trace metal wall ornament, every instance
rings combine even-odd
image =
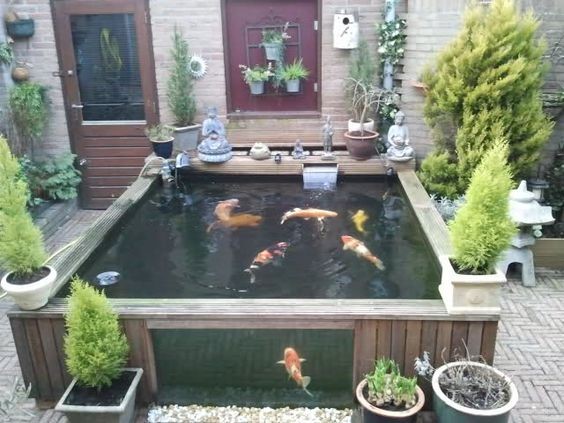
[[[359,24],[354,14],[348,13],[344,10],[342,10],[334,15],[333,32],[333,47],[339,49],[354,49],[358,48],[359,38]]]
[[[207,72],[208,66],[206,61],[201,55],[194,54],[190,59],[188,66],[191,74],[195,79],[201,79]]]

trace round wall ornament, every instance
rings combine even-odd
[[[194,78],[199,79],[205,75],[207,71],[207,64],[206,60],[202,57],[198,55],[194,54],[190,59],[188,66],[191,74]]]

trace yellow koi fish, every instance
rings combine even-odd
[[[350,218],[353,222],[357,231],[363,234],[365,233],[364,225],[368,219],[368,215],[366,214],[364,210],[360,209]]]

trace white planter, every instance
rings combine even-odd
[[[300,91],[300,80],[298,79],[294,79],[296,80],[290,80],[286,81],[286,91],[290,93],[296,93]]]
[[[451,362],[443,365],[435,370],[432,379],[432,386],[434,394],[434,409],[437,414],[438,422],[475,423],[499,423],[508,421],[510,412],[518,402],[518,392],[515,385],[505,374],[491,366],[478,362]],[[510,391],[510,398],[508,403],[501,407],[496,409],[484,410],[475,409],[463,406],[453,401],[446,396],[440,387],[439,382],[440,376],[449,368],[460,366],[465,365],[487,368],[503,379],[508,383]]]
[[[348,120],[348,132],[362,131],[361,130],[361,124],[358,122],[354,121],[352,119]],[[375,127],[374,120],[372,119],[368,119],[367,121],[362,124],[364,131],[368,130],[369,131],[374,131],[374,125]]]
[[[257,82],[251,82],[249,85],[251,94],[254,95],[259,95],[264,93],[264,81],[261,81]]]
[[[140,368],[124,368],[125,371],[135,371],[136,373],[127,392],[124,396],[120,405],[116,406],[87,406],[63,404],[66,400],[76,383],[76,379],[73,380],[66,390],[57,404],[54,410],[64,413],[70,423],[132,423],[135,418],[135,404],[136,390],[144,370]]]
[[[201,124],[196,124],[191,126],[181,127],[175,127],[175,133],[173,145],[173,149],[177,151],[188,151],[197,149],[198,140]]]
[[[13,272],[6,273],[1,281],[0,285],[4,291],[13,298],[16,304],[23,310],[35,310],[40,308],[47,304],[52,288],[57,277],[57,273],[55,269],[49,266],[46,266],[51,272],[44,278],[32,283],[22,285],[9,283],[7,279]]]
[[[496,269],[496,274],[480,275],[473,275],[456,273],[450,261],[448,256],[441,256],[439,259],[442,269],[441,282],[439,290],[449,314],[500,314],[500,303],[501,285],[506,282],[506,278],[502,271]]]
[[[263,46],[265,50],[266,59],[269,60],[281,60],[282,56],[283,44],[279,43],[262,43]]]

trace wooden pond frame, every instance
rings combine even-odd
[[[138,393],[138,402],[146,404],[156,401],[158,388],[156,367],[151,333],[153,329],[336,329],[354,330],[353,376],[352,396],[355,387],[365,373],[372,369],[375,358],[385,356],[395,359],[405,374],[413,375],[413,359],[428,350],[434,364],[441,364],[455,353],[464,353],[464,343],[472,355],[481,354],[489,364],[493,362],[499,314],[449,315],[442,300],[370,299],[116,299],[109,299],[118,313],[131,347],[129,367],[143,367],[144,374]],[[23,311],[14,306],[8,313],[24,381],[32,386],[31,396],[37,400],[39,406],[50,407],[58,400],[71,380],[64,364],[63,339],[65,331],[64,316],[67,309],[66,299],[52,298],[46,306],[36,311]],[[109,230],[149,191],[155,178],[140,178],[70,247],[49,263],[60,271],[52,296],[62,287],[104,239]],[[444,222],[434,207],[411,166],[398,170],[398,177],[431,247],[436,257],[450,253],[451,248]],[[376,173],[386,171],[380,164]]]

